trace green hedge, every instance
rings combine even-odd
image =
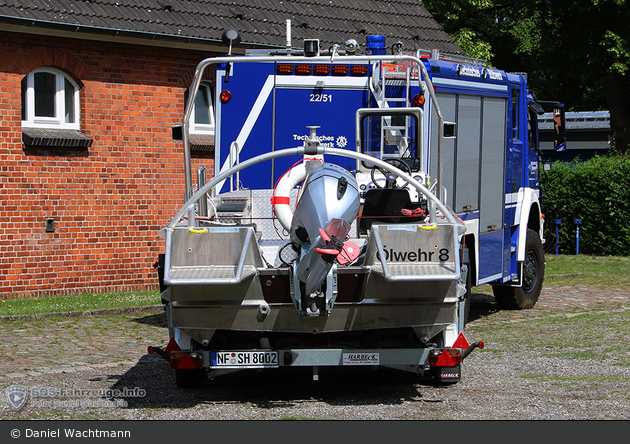
[[[566,254],[576,254],[576,228],[575,219],[583,219],[580,229],[579,252],[584,254],[630,256],[630,156],[608,156],[594,158],[587,161],[557,162],[552,164],[551,169],[540,173],[543,190],[543,212],[545,216],[545,237],[555,253],[555,219],[562,219],[559,232],[560,252]],[[551,248],[546,248],[549,253]]]

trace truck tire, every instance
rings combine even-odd
[[[493,291],[497,304],[503,309],[528,309],[534,307],[540,295],[544,279],[544,250],[539,236],[534,230],[528,229],[527,233],[526,242],[525,260],[523,264],[523,281],[521,287],[498,286],[493,286]]]
[[[205,372],[203,369],[175,369],[176,385],[180,388],[196,388],[201,386],[204,380]]]

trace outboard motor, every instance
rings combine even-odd
[[[289,232],[292,243],[301,247],[301,253],[297,273],[297,277],[303,285],[300,285],[304,310],[310,306],[310,315],[318,314],[323,315],[321,287],[335,262],[343,265],[353,261],[359,256],[359,249],[356,244],[347,241],[352,222],[358,216],[360,207],[358,186],[354,176],[344,169],[334,164],[324,163],[308,173],[294,213]]]

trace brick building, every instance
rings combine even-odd
[[[199,60],[226,52],[219,39],[223,30],[235,27],[244,38],[238,49],[285,47],[285,19],[293,19],[293,41],[298,46],[303,38],[320,38],[325,46],[369,34],[382,34],[391,40],[402,41],[407,49],[423,48],[462,53],[416,0],[381,1],[371,0],[336,2],[309,0],[291,2],[255,1],[103,0],[81,1],[0,0],[0,217],[0,298],[157,288],[157,276],[153,265],[164,243],[157,235],[184,201],[183,147],[171,139],[171,126],[181,123],[186,90]],[[193,144],[195,169],[202,164],[212,169],[212,78],[207,78],[205,121],[197,122]]]

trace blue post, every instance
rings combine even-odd
[[[559,226],[561,223],[561,219],[555,219],[554,222],[556,226],[556,256],[558,255],[559,251]]]
[[[579,240],[580,226],[582,223],[582,219],[575,219],[574,222],[575,223],[577,228],[576,237],[576,255],[579,255]]]

